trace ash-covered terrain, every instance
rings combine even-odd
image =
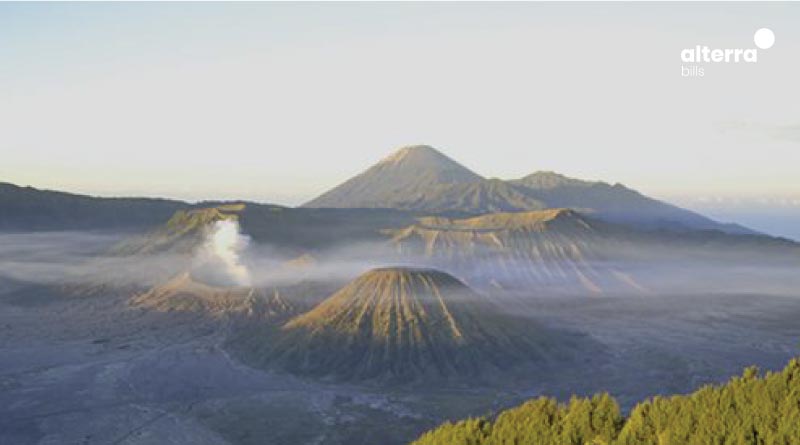
[[[557,368],[529,369],[526,378],[515,377],[509,387],[479,385],[448,388],[362,385],[351,382],[328,382],[246,365],[225,347],[231,331],[230,322],[198,315],[151,311],[129,306],[127,297],[111,295],[77,298],[40,289],[38,301],[27,303],[8,291],[2,295],[0,346],[0,442],[12,444],[264,444],[294,444],[405,443],[444,420],[485,414],[513,405],[530,396],[544,394],[566,399],[571,395],[609,391],[624,403],[633,403],[650,394],[684,393],[705,383],[721,381],[753,363],[767,369],[779,369],[787,358],[798,355],[800,299],[762,295],[680,295],[666,299],[618,298],[564,301],[536,300],[531,303],[537,321],[587,333],[604,346],[595,352],[585,351],[585,358]]]
[[[407,147],[304,207],[292,208],[243,202],[190,204],[168,201],[102,199],[3,186],[0,243],[0,444],[404,444],[445,420],[491,414],[538,394],[561,398],[608,391],[627,408],[648,395],[686,393],[706,383],[722,381],[751,365],[777,370],[800,351],[800,278],[800,245],[715,221],[648,198],[621,186],[575,180],[543,172],[515,181],[485,180],[429,147]]]

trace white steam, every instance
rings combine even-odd
[[[211,228],[195,260],[194,274],[199,273],[202,278],[215,284],[247,286],[251,284],[251,277],[248,268],[242,263],[241,256],[248,246],[250,241],[250,237],[241,233],[238,221],[234,220],[222,220],[216,222]]]

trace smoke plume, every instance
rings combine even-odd
[[[211,228],[196,258],[193,273],[204,281],[208,281],[214,284],[247,286],[251,284],[251,277],[248,268],[242,263],[241,256],[248,246],[250,241],[250,237],[241,233],[239,223],[235,220],[223,220],[216,222]]]

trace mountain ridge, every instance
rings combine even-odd
[[[120,197],[100,197],[43,189],[0,182],[0,230],[83,230],[115,228],[120,229],[136,229],[153,225],[164,221],[177,210],[188,208],[192,205],[182,201],[158,198]]]
[[[701,215],[646,196],[621,184],[575,179],[554,172],[540,171],[514,180],[487,179],[460,164],[434,148],[426,145],[402,147],[366,170],[290,212],[288,207],[242,201],[248,205],[248,214],[275,219],[283,208],[289,213],[320,219],[314,211],[329,211],[325,214],[342,220],[335,210],[352,212],[365,210],[458,215],[462,216],[496,212],[523,211],[568,207],[614,222],[634,225],[638,228],[679,231],[714,230],[736,234],[758,234],[748,228],[735,224],[720,223]],[[160,223],[176,211],[221,204],[218,200],[192,204],[182,201],[154,198],[105,198],[24,187],[0,182],[0,230],[34,230],[117,229],[136,230]],[[400,213],[385,218],[405,218]]]
[[[609,252],[621,250],[616,242],[617,226],[587,217],[571,209],[548,209],[537,211],[487,214],[465,218],[429,217],[419,218],[415,224],[399,229],[385,231],[398,253],[465,278],[469,284],[480,290],[494,289],[512,292],[532,288],[543,290],[559,289],[561,292],[599,294],[609,290],[642,292],[644,287],[609,264]]]
[[[487,179],[467,169],[437,150],[427,145],[402,147],[356,176],[300,206],[315,208],[382,208],[439,213],[481,214],[494,212],[539,210],[546,208],[574,208],[613,222],[632,224],[646,229],[701,230],[719,230],[727,233],[752,234],[757,233],[740,225],[721,223],[691,211],[646,196],[619,183],[611,184],[601,181],[585,181],[549,171],[538,171],[518,179],[504,180],[495,178]],[[444,171],[459,172],[451,175],[443,174]]]

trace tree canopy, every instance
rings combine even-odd
[[[420,437],[413,445],[800,445],[800,360],[794,359],[781,371],[760,375],[756,367],[747,368],[741,377],[735,377],[725,384],[705,386],[691,394],[667,397],[657,396],[636,405],[627,418],[622,416],[618,403],[608,394],[597,394],[590,398],[573,397],[568,403],[559,403],[554,398],[543,397],[531,400],[517,407],[503,411],[494,419],[476,418],[446,423]]]

